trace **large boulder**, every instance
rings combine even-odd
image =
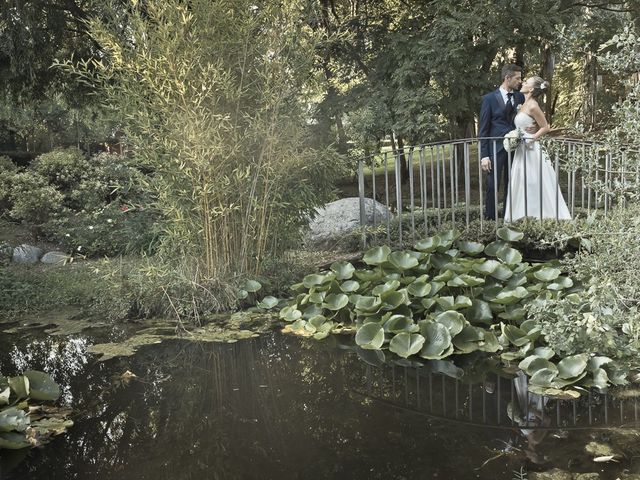
[[[330,248],[341,244],[347,236],[360,227],[360,199],[356,197],[348,197],[327,204],[322,208],[317,209],[317,214],[310,223],[305,242],[307,246],[318,248]],[[365,225],[374,225],[374,211],[376,224],[385,223],[388,215],[389,219],[392,215],[386,206],[370,198],[365,198]]]
[[[14,248],[12,257],[12,261],[18,263],[29,264],[33,264],[37,263],[43,254],[43,250],[37,247],[28,245],[27,244],[23,244]]]

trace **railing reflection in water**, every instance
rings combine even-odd
[[[379,225],[385,228],[388,241],[416,240],[417,236],[428,235],[445,224],[459,228],[467,228],[474,219],[480,222],[480,229],[497,228],[506,221],[503,210],[504,184],[500,195],[496,187],[493,198],[486,198],[485,186],[486,176],[481,167],[480,142],[491,142],[494,151],[503,138],[492,137],[453,140],[405,148],[402,152],[388,152],[372,155],[358,161],[358,178],[360,205],[360,222],[363,227],[367,222],[367,214],[370,208],[365,202],[365,198],[372,198],[385,205],[392,214],[378,215],[374,208],[370,215],[374,226]],[[544,217],[559,220],[558,207],[561,192],[572,217],[588,215],[599,210],[606,216],[615,205],[624,205],[628,194],[632,194],[639,181],[639,152],[627,150],[611,151],[597,143],[567,138],[551,138],[544,141],[537,154],[530,154],[521,144],[526,163],[535,162],[541,178],[544,162],[550,162],[556,177],[556,196],[551,215],[545,213]],[[543,219],[542,182],[538,182],[540,205],[528,205],[529,194],[526,179],[527,166],[524,170],[525,182],[521,191],[524,196],[525,216]],[[488,227],[483,214],[487,203],[492,201],[496,214],[495,224]],[[391,218],[398,222],[397,238],[392,238]],[[493,175],[494,184],[498,185],[497,168],[487,175]],[[508,153],[509,172],[513,164],[513,153]],[[403,172],[403,158],[408,168]],[[508,182],[507,187],[511,193],[512,184]],[[411,238],[403,239],[408,234]]]
[[[456,422],[483,427],[496,428],[538,430],[568,430],[624,428],[640,428],[638,397],[624,398],[624,391],[618,397],[605,392],[583,391],[579,399],[558,399],[546,397],[528,392],[525,376],[510,378],[490,372],[481,382],[467,382],[438,371],[440,362],[431,362],[422,367],[404,367],[387,365],[378,367],[363,363],[363,382],[353,389],[356,394],[384,405],[430,418]]]

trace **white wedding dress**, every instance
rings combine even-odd
[[[514,152],[505,209],[505,222],[512,222],[524,217],[561,219],[566,220],[571,219],[571,215],[558,184],[555,170],[545,150],[536,142],[531,145],[525,145],[525,139],[533,136],[525,132],[523,140]],[[515,118],[515,126],[523,130],[534,123],[534,119],[524,112],[518,112]]]

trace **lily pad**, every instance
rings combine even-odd
[[[447,327],[440,323],[425,321],[420,321],[420,330],[425,340],[422,350],[420,352],[420,357],[427,359],[441,359],[453,352],[453,347],[451,341],[451,335]]]
[[[482,243],[471,241],[458,241],[457,246],[459,250],[468,255],[474,256],[479,254],[484,251],[484,246]]]
[[[452,337],[460,333],[466,324],[466,320],[463,315],[458,312],[449,310],[441,313],[436,316],[434,320],[438,323],[443,324],[449,331]]]
[[[501,239],[507,242],[516,242],[522,240],[524,237],[524,233],[514,230],[506,226],[503,226],[497,230],[497,236]]]
[[[380,324],[373,322],[365,324],[358,329],[355,339],[357,345],[364,349],[380,349],[384,342],[385,337],[383,328]]]
[[[330,267],[335,274],[337,280],[347,280],[351,279],[355,271],[355,267],[351,263],[344,261],[334,262]]]
[[[407,333],[403,332],[394,336],[391,340],[389,346],[389,350],[401,357],[406,358],[419,352],[425,342],[425,338],[421,335],[417,333]]]
[[[388,246],[384,245],[384,246],[375,247],[370,249],[364,254],[363,258],[363,262],[369,265],[379,265],[387,261],[391,250]]]
[[[550,267],[545,267],[538,270],[533,273],[534,277],[539,280],[545,282],[549,282],[556,279],[562,272],[558,269]]]
[[[61,393],[59,387],[50,375],[39,371],[30,370],[23,373],[29,380],[30,391],[29,395],[31,399],[46,401],[56,401],[59,397]]]
[[[328,309],[333,311],[337,311],[347,306],[349,302],[349,298],[346,294],[340,293],[338,294],[329,294],[325,299],[323,306]]]

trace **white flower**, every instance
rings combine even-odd
[[[79,252],[82,250],[82,246],[78,246],[77,249],[78,253]]]
[[[70,235],[71,234],[67,233],[66,232],[65,237],[70,237]]]
[[[90,230],[93,230],[94,228],[94,226],[88,226],[89,231]]]
[[[106,223],[111,223],[114,221],[110,218],[109,217],[106,221],[108,222]]]

